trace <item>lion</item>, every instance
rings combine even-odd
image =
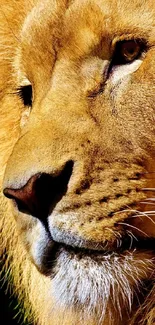
[[[7,281],[12,286],[27,320],[39,325],[73,325],[77,324],[90,325],[155,325],[155,286],[154,282],[155,250],[155,76],[155,0],[137,0],[133,2],[126,0],[41,0],[1,0],[0,9],[0,104],[1,123],[0,132],[0,144],[1,188],[0,201],[2,244],[2,253]]]

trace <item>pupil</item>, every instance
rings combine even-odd
[[[134,54],[136,50],[135,47],[131,46],[127,47],[127,52],[130,54]]]

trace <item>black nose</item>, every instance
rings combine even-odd
[[[45,222],[48,216],[51,212],[54,207],[61,199],[67,191],[68,184],[72,174],[73,166],[73,161],[68,161],[65,165],[62,171],[56,176],[44,173],[40,173],[33,175],[23,187],[18,189],[10,188],[5,188],[3,192],[5,196],[11,199],[15,200],[16,203],[19,210],[22,212],[29,214],[38,218],[42,221]]]

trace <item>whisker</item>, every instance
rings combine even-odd
[[[125,209],[123,210],[122,210],[114,212],[114,215],[121,213],[128,212],[136,212],[136,210],[132,209]]]
[[[143,191],[155,191],[155,188],[142,188]]]
[[[129,249],[133,248],[132,247],[133,243],[134,240],[139,241],[138,239],[131,231],[127,230],[127,233],[130,238],[130,244]]]
[[[144,200],[147,201],[147,200],[150,201],[155,201],[155,198],[148,198]]]
[[[148,218],[155,226],[155,222],[151,217],[151,216],[155,216],[155,210],[147,211],[141,211],[134,209],[123,209],[125,210],[115,212],[114,214],[116,214],[126,212],[133,212],[137,214],[130,217],[131,218],[144,217]],[[131,226],[129,227],[134,228],[141,232],[148,237],[148,235],[144,232],[136,227],[132,225],[130,225]],[[129,224],[123,222],[122,224],[125,224],[129,226],[129,225]],[[120,224],[121,224],[121,222],[117,223]]]
[[[133,238],[131,233],[129,232],[131,231],[127,231],[127,233],[130,238],[130,242],[129,249],[131,250],[133,243]]]
[[[140,241],[138,239],[131,231],[127,230],[127,233],[131,235],[136,241]]]
[[[140,204],[151,205],[153,205],[154,207],[155,203],[147,202],[148,201],[143,201],[141,202],[140,203]]]
[[[147,211],[140,211],[138,212],[144,214],[142,215],[147,215],[147,214],[151,215],[155,215],[155,210],[151,210]]]
[[[132,228],[140,232],[147,237],[149,237],[147,234],[140,229],[134,226],[127,223],[122,222],[118,222],[117,224],[127,226]]]
[[[146,211],[142,211],[136,210],[134,211],[138,214],[131,216],[131,218],[141,217],[145,216],[146,217],[155,224],[154,220],[152,220],[151,216],[155,216],[155,210]]]
[[[155,221],[153,220],[152,220],[151,216],[154,216],[155,216],[155,214],[150,214],[152,215],[150,216],[143,214],[138,214],[133,216],[130,218],[144,217],[148,218],[155,226]]]

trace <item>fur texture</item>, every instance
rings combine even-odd
[[[1,0],[0,9],[0,114],[1,118],[0,137],[0,182],[1,186],[0,203],[2,238],[1,244],[6,273],[25,312],[25,319],[31,319],[39,325],[73,325],[77,324],[92,325],[155,325],[154,247],[155,241],[155,121],[155,5],[153,0],[135,0],[132,4],[125,0],[82,0],[59,0],[31,1]]]

